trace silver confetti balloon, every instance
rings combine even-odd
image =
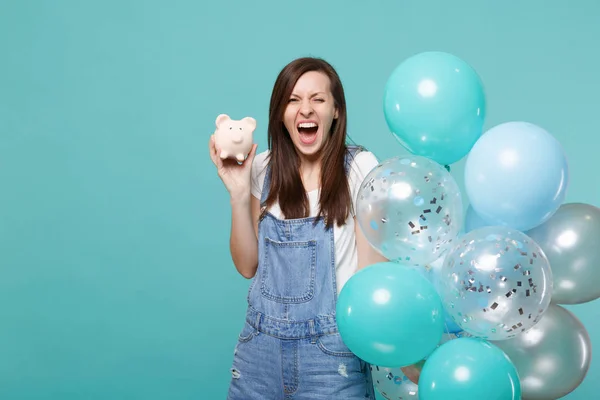
[[[537,325],[518,337],[506,341],[492,342],[507,354],[517,369],[520,379],[523,399],[535,400],[558,399],[570,393],[580,385],[588,372],[591,363],[592,351],[590,337],[587,331],[580,321],[571,312],[560,306],[551,304]]]
[[[556,304],[581,304],[600,298],[600,247],[599,243],[600,235],[600,208],[585,203],[568,203],[562,205],[559,209],[549,220],[526,233],[540,245],[549,259],[552,268],[554,284],[552,302]]]
[[[365,178],[359,190],[356,213],[359,226],[370,244],[388,259],[411,265],[424,265],[434,261],[450,247],[459,234],[463,221],[463,204],[460,190],[455,180],[444,167],[429,159],[421,156],[412,155],[404,157],[397,157],[386,160],[373,169]]]
[[[503,340],[511,338],[533,327],[540,319],[551,301],[552,289],[552,272],[547,258],[538,244],[522,232],[503,226],[477,228],[465,235],[450,251],[444,260],[436,286],[445,304],[446,311],[457,324],[466,332],[474,336],[491,340]]]
[[[371,368],[371,373],[374,386],[385,399],[390,400],[418,400],[418,385],[409,380],[407,376],[403,374],[400,368],[393,368],[381,367],[373,365]]]

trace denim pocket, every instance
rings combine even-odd
[[[247,322],[245,322],[244,326],[238,336],[238,341],[241,343],[249,342],[250,340],[256,336],[257,332],[258,331]]]
[[[279,303],[302,303],[313,299],[315,287],[317,242],[315,240],[282,242],[273,240],[267,237],[264,241],[265,260],[261,283],[261,294],[266,298]]]
[[[328,355],[336,356],[341,357],[356,357],[345,344],[342,339],[339,333],[320,336],[317,340],[317,345],[322,352]]]

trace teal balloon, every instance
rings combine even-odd
[[[427,157],[443,165],[448,165],[457,161],[467,155],[482,133],[486,112],[486,100],[482,81],[474,69],[463,60],[451,54],[440,52],[425,52],[413,56],[401,63],[390,75],[384,89],[384,116],[390,130],[400,143],[411,153]]]
[[[441,345],[426,361],[419,378],[419,400],[454,400],[475,399],[498,400],[512,400],[521,399],[521,386],[519,376],[515,366],[504,352],[496,346],[482,339],[468,337],[464,337],[449,341]]]
[[[393,262],[384,262],[371,265],[360,270],[349,279],[341,290],[336,307],[337,321],[341,337],[349,349],[360,358],[374,365],[392,368],[408,366],[425,358],[438,346],[444,331],[444,318],[442,302],[433,285],[416,269]]]

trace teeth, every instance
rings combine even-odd
[[[313,123],[300,123],[298,126],[298,128],[312,128],[317,127],[317,124]]]

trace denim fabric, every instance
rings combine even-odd
[[[344,343],[337,328],[335,310],[337,298],[333,228],[327,230],[323,218],[305,218],[289,220],[281,220],[268,213],[259,223],[259,262],[257,272],[249,288],[246,320],[235,349],[228,400],[327,399],[341,399],[354,400],[375,399],[369,365],[353,354]],[[270,184],[270,171],[266,172],[261,201],[264,205]],[[346,171],[352,158],[361,147],[350,147],[346,160]]]

